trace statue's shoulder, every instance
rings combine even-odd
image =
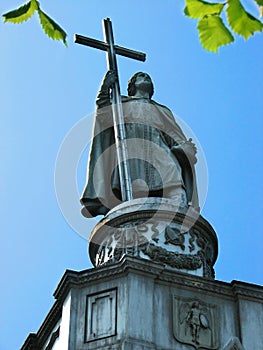
[[[172,111],[166,106],[159,103],[153,100],[151,100],[151,104],[152,103],[157,106],[165,110],[171,114],[173,115]]]

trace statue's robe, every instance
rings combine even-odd
[[[122,104],[126,134],[131,181],[137,185],[132,187],[136,194],[145,192],[145,183],[148,187],[149,196],[158,196],[169,197],[169,189],[180,187],[185,189],[188,203],[197,208],[198,204],[194,167],[181,149],[172,152],[172,147],[185,142],[186,138],[179,126],[175,121],[173,114],[168,108],[151,100],[131,97],[122,97]],[[114,135],[111,106],[107,106],[102,108],[98,108],[95,117],[92,142],[90,150],[87,173],[87,182],[81,200],[83,207],[82,214],[87,217],[106,214],[110,209],[121,203],[121,193]]]

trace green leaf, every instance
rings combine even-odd
[[[218,48],[221,46],[226,45],[234,41],[234,39],[231,33],[225,26],[222,20],[219,16],[215,15],[211,15],[203,18],[198,22],[199,38],[202,45],[205,49],[209,51],[218,52]]]
[[[228,6],[226,11],[228,20],[229,23],[234,32],[238,34],[243,36],[246,40],[247,39],[257,31],[262,31],[263,27],[263,24],[257,19],[245,11],[244,7],[242,5],[239,0],[228,0]]]
[[[219,15],[222,11],[224,4],[220,3],[209,3],[205,1],[197,0],[186,0],[186,6],[184,11],[186,15],[192,18],[203,18],[204,16],[216,14]]]
[[[21,23],[28,20],[34,13],[39,7],[39,5],[38,1],[34,0],[32,0],[27,3],[23,5],[17,9],[9,12],[5,14],[3,14],[4,20],[4,22]]]
[[[45,33],[51,38],[55,40],[62,40],[65,45],[66,46],[67,46],[66,37],[67,35],[65,31],[52,19],[39,8],[38,11],[39,16],[42,27]]]

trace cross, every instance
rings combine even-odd
[[[146,57],[144,53],[125,48],[114,44],[114,40],[111,20],[108,18],[103,20],[104,38],[105,42],[98,40],[76,34],[74,39],[75,43],[84,45],[102,50],[107,52],[107,61],[108,69],[116,72],[116,80],[112,88],[112,95],[111,93],[114,130],[118,167],[119,171],[122,200],[127,201],[132,200],[132,189],[127,148],[122,105],[118,75],[116,54],[120,55],[141,61],[145,61]]]

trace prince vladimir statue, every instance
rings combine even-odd
[[[181,128],[176,122],[172,112],[166,107],[152,100],[154,89],[152,81],[149,75],[139,71],[130,80],[128,84],[128,96],[122,96],[122,105],[127,144],[129,169],[132,186],[133,198],[157,197],[170,198],[180,207],[187,208],[191,205],[194,209],[199,209],[194,166],[196,162],[196,148],[191,139],[187,140]],[[94,124],[93,135],[89,157],[87,175],[87,182],[81,200],[83,206],[82,214],[87,217],[104,215],[111,209],[122,202],[119,175],[116,156],[115,139],[112,117],[111,102],[111,88],[116,78],[114,71],[108,71],[104,78],[96,100],[97,108]]]

